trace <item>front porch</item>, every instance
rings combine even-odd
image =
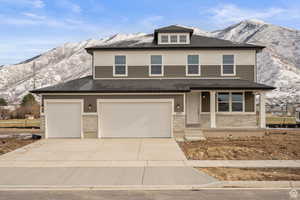
[[[235,136],[239,137],[244,136],[262,136],[266,127],[265,122],[265,91],[243,90],[212,90],[208,91],[202,90],[204,91],[193,91],[185,94],[185,108],[186,106],[184,136],[187,139],[195,139],[203,137],[220,137]]]

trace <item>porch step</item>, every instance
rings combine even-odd
[[[201,129],[199,128],[186,128],[185,131],[185,139],[189,141],[193,141],[206,140],[206,139],[203,134]]]

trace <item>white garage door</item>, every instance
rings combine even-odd
[[[79,102],[46,102],[45,106],[46,128],[46,134],[48,138],[80,138],[81,136],[81,103]]]
[[[130,102],[126,101],[122,102],[114,101],[116,102],[107,102],[107,101],[99,103],[100,125],[100,133],[101,137],[139,137],[143,138],[148,137],[171,137],[171,126],[172,108],[172,104],[169,99],[164,102],[142,102],[138,101]]]

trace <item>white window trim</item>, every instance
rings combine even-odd
[[[186,73],[186,76],[201,76],[201,63],[200,65],[201,61],[200,56],[199,54],[187,54],[186,57],[186,65],[185,69]],[[188,60],[188,56],[190,55],[197,55],[198,57],[198,62],[199,60],[198,65],[198,73],[196,74],[189,74],[188,71],[188,65],[189,67]]]
[[[116,77],[123,77],[128,76],[128,72],[127,59],[126,55],[114,55],[114,59],[113,70],[113,76]],[[115,74],[115,70],[116,66],[122,66],[124,65],[122,64],[123,65],[119,64],[116,65],[115,63],[115,60],[116,56],[125,56],[125,74]]]
[[[225,91],[217,91],[216,96],[216,112],[222,114],[229,114],[240,113],[244,113],[248,114],[249,113],[253,113],[251,112],[245,112],[245,91],[229,91],[231,92]],[[232,111],[232,93],[242,93],[243,103],[242,101],[243,105],[243,110],[241,111]],[[219,111],[219,99],[218,97],[219,93],[229,93],[229,111]]]
[[[236,54],[222,54],[221,57],[221,62],[222,60],[221,67],[221,76],[236,76]],[[233,55],[234,56],[233,69],[233,74],[224,74],[223,71],[223,64],[224,66],[223,60],[223,56],[226,55]],[[227,65],[226,63],[225,65]]]
[[[159,33],[158,36],[158,44],[190,44],[190,38],[189,33]],[[180,39],[179,35],[186,35],[186,41],[185,43],[181,42],[180,42],[179,38]],[[162,43],[161,36],[164,36],[162,35],[167,35],[168,37],[168,41],[167,43],[163,42]],[[176,35],[177,37],[177,42],[175,43],[171,43],[171,35]]]
[[[151,60],[151,56],[155,56],[155,54],[151,54],[150,56],[149,54],[149,64],[148,68],[149,76],[152,77],[158,76],[159,77],[164,76],[164,56],[162,55],[157,54],[157,56],[161,56],[162,57],[161,72],[163,73],[159,74],[152,74],[151,71],[151,65],[152,67]],[[155,65],[159,65],[157,64],[152,64]]]

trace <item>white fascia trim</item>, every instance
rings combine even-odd
[[[121,78],[95,78],[95,80],[116,80],[129,79],[127,80],[134,79],[141,80],[158,79],[167,79],[165,80],[170,79],[208,79],[206,80],[213,79],[232,79],[236,80],[237,79],[241,79],[238,77],[171,77],[173,78],[169,77],[159,77],[143,78],[129,78],[125,77],[127,78],[119,77]]]
[[[235,53],[233,54],[221,54],[222,58],[220,59],[222,60],[221,67],[221,76],[236,76],[236,54]],[[223,64],[224,66],[223,59],[223,55],[233,55],[234,57],[233,69],[234,73],[232,74],[223,74]]]
[[[115,96],[120,95],[184,95],[185,93],[180,92],[178,93],[43,93],[43,95],[77,95],[75,96],[80,95],[117,95]],[[56,100],[54,99],[48,99],[51,100]]]

